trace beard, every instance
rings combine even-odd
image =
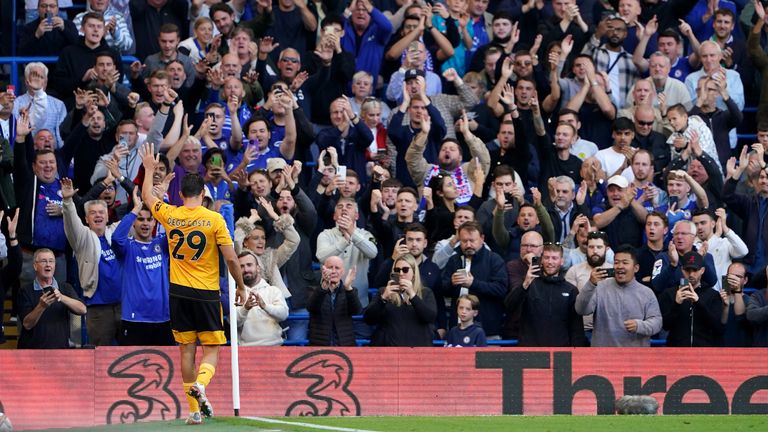
[[[244,284],[248,286],[254,286],[257,281],[257,280],[254,274],[248,273],[242,275]]]
[[[588,263],[591,267],[596,268],[602,266],[605,262],[605,255],[601,256],[599,256],[592,254],[594,255],[588,255],[587,260]]]
[[[506,36],[501,38],[494,36],[494,42],[501,44],[507,44],[511,39],[511,32],[510,34]]]

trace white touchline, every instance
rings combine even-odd
[[[318,425],[314,424],[281,420],[267,418],[261,417],[242,417],[242,418],[260,421],[268,423],[272,423],[290,425],[316,429],[333,431],[352,432],[376,432],[373,431],[358,429]]]

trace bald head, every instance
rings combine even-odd
[[[344,264],[342,259],[337,256],[330,256],[325,260],[321,269],[323,285],[326,285],[335,288],[341,283],[342,276],[344,272]]]

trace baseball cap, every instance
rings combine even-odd
[[[681,257],[680,261],[680,265],[685,269],[698,270],[704,267],[704,259],[698,252],[692,251],[686,253]]]
[[[270,158],[268,159],[267,160],[267,171],[270,172],[277,170],[283,170],[287,168],[287,162],[282,158]]]
[[[409,69],[405,72],[404,81],[407,81],[411,79],[414,79],[420,76],[425,78],[425,73],[423,70],[417,69]]]
[[[614,175],[608,179],[607,186],[614,185],[618,186],[621,188],[626,188],[630,185],[627,179],[621,175]]]

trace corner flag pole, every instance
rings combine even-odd
[[[231,363],[232,387],[232,399],[234,412],[234,416],[239,417],[240,405],[240,393],[239,388],[240,384],[239,375],[239,361],[237,325],[237,312],[235,304],[235,296],[236,284],[232,276],[227,271],[229,286],[229,299],[230,311],[229,315],[230,319]]]

